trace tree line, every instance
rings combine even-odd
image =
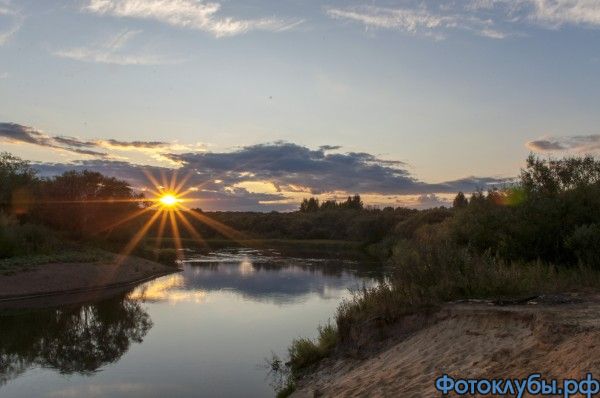
[[[305,198],[295,212],[208,212],[203,214],[253,238],[353,240],[366,243],[372,252],[387,258],[408,245],[434,244],[460,247],[477,254],[487,254],[509,261],[521,260],[526,261],[538,260],[559,264],[585,263],[600,266],[600,162],[591,156],[544,160],[530,155],[518,178],[508,186],[470,194],[458,193],[451,208],[442,207],[424,210],[386,207],[382,209],[365,207],[359,194],[340,202],[329,200],[321,202],[316,198]],[[128,240],[153,213],[132,217],[148,205],[143,196],[135,191],[127,182],[90,171],[77,172],[71,171],[49,178],[40,178],[29,163],[9,154],[0,154],[0,213],[15,218],[21,223],[37,223],[65,233],[73,239],[89,239]],[[191,224],[207,239],[227,237],[211,226],[190,217]],[[185,239],[194,237],[183,228],[179,232]],[[158,235],[158,225],[147,234]],[[167,227],[166,236],[173,234]]]

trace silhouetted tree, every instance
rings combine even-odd
[[[456,196],[453,201],[453,207],[456,208],[463,208],[467,206],[468,205],[468,201],[463,192],[458,192],[458,194]]]
[[[300,211],[303,212],[315,212],[319,210],[319,201],[317,198],[311,197],[311,198],[303,200],[300,206]]]
[[[82,172],[69,171],[59,176],[43,181],[40,188],[40,197],[37,209],[37,217],[45,223],[55,228],[69,232],[74,237],[89,236],[108,229],[115,224],[137,211],[143,206],[141,194],[136,194],[127,182],[110,177],[106,177],[99,173],[86,170]]]
[[[27,210],[27,206],[32,201],[34,185],[37,180],[36,173],[27,161],[25,161],[6,152],[0,153],[0,211],[8,214],[21,213]]]

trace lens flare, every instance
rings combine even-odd
[[[197,198],[190,198],[188,195],[199,190],[195,188],[184,189],[184,186],[192,174],[190,173],[178,181],[177,176],[177,171],[173,171],[170,179],[163,171],[158,179],[148,171],[143,171],[151,185],[146,191],[153,195],[153,199],[138,199],[142,207],[136,212],[126,217],[111,227],[126,223],[144,215],[146,216],[146,220],[121,252],[119,262],[123,261],[138,245],[147,234],[154,234],[156,253],[160,252],[164,240],[169,239],[175,247],[177,259],[181,259],[183,252],[183,244],[180,229],[180,225],[184,227],[187,235],[186,239],[191,239],[202,246],[207,247],[205,240],[190,220],[204,225],[216,231],[223,236],[236,241],[247,239],[244,234],[206,215],[200,210],[189,208],[186,203],[201,200]],[[166,236],[167,230],[170,230],[170,237]]]
[[[159,198],[160,203],[164,206],[168,207],[172,207],[176,205],[179,201],[179,200],[175,195],[171,194],[165,194]]]

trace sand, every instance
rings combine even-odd
[[[121,261],[88,263],[54,263],[37,266],[11,275],[0,275],[0,302],[14,301],[18,299],[38,296],[42,297],[53,295],[83,292],[123,286],[173,272],[178,269],[135,257],[128,257]]]
[[[597,379],[600,375],[600,297],[587,296],[583,302],[551,305],[538,303],[501,307],[483,303],[471,303],[449,304],[433,315],[423,328],[403,338],[389,338],[383,348],[364,359],[339,358],[326,360],[315,372],[302,379],[293,397],[427,397],[442,396],[434,387],[435,379],[444,373],[457,378],[476,377],[525,377],[531,373],[540,372],[544,378],[581,378],[590,371]]]

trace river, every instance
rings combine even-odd
[[[274,393],[266,362],[274,353],[284,358],[291,340],[298,337],[314,337],[318,326],[332,318],[339,303],[350,296],[352,289],[376,283],[381,271],[380,267],[355,260],[289,257],[272,250],[223,249],[203,254],[188,250],[181,272],[156,279],[116,296],[89,303],[33,310],[0,311],[0,397],[273,397]]]

